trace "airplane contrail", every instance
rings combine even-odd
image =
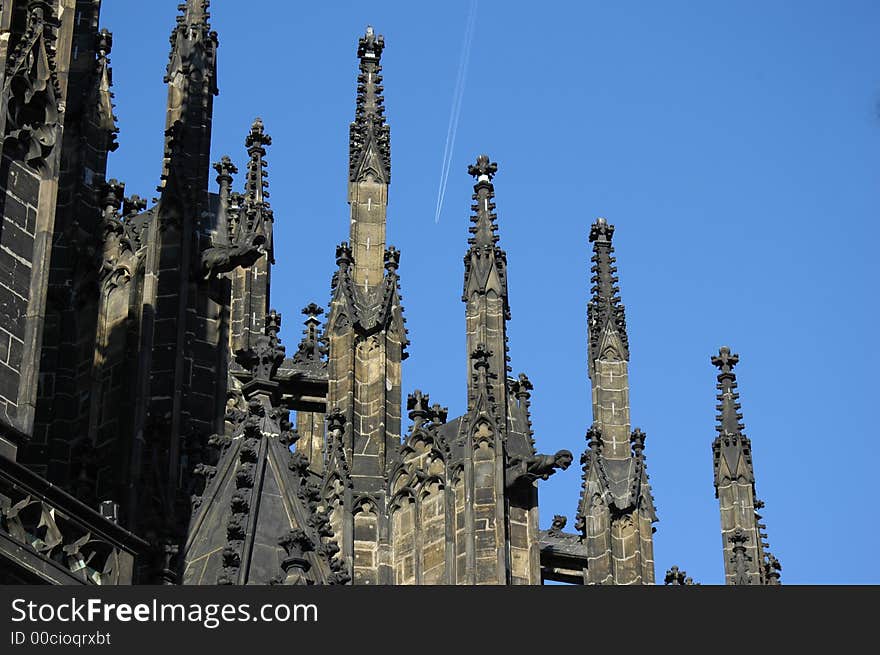
[[[464,40],[453,97],[449,123],[442,161],[435,217],[435,224],[439,222],[446,190],[448,177],[452,161],[455,137],[457,132],[472,43],[475,30],[477,7],[477,0],[472,0],[467,20]]]

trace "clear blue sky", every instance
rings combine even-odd
[[[215,103],[213,157],[229,153],[243,170],[245,136],[254,117],[261,116],[274,140],[268,159],[276,235],[273,304],[285,317],[283,336],[291,351],[300,338],[300,308],[312,301],[327,305],[336,243],[348,238],[346,191],[349,123],[354,115],[356,43],[368,22],[385,35],[384,74],[393,145],[388,240],[402,250],[402,289],[412,344],[404,370],[404,392],[420,387],[458,416],[465,406],[464,308],[460,300],[472,181],[465,169],[484,150],[499,164],[496,186],[501,244],[508,251],[512,320],[509,325],[512,365],[534,381],[533,421],[540,450],[583,450],[590,418],[585,309],[589,290],[587,227],[599,215],[614,223],[621,289],[630,328],[632,423],[646,430],[648,465],[660,518],[655,537],[658,579],[675,563],[703,584],[723,581],[719,516],[712,483],[715,376],[708,357],[725,343],[741,356],[738,382],[772,549],[783,563],[783,583],[880,583],[875,563],[879,524],[871,506],[876,416],[873,389],[880,363],[876,341],[878,265],[878,157],[880,149],[880,4],[868,1],[654,2],[480,2],[449,185],[440,223],[433,222],[442,155],[470,1],[295,3],[284,0],[214,1],[213,24],[220,36],[220,94]],[[113,63],[121,148],[111,156],[110,174],[127,182],[127,192],[154,196],[162,157],[165,90],[162,82],[177,0],[104,0],[102,24],[114,33]],[[573,524],[580,487],[580,468],[574,466],[541,485],[541,526],[559,512]]]

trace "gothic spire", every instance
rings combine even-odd
[[[266,147],[272,144],[272,138],[265,132],[262,120],[258,116],[253,123],[245,142],[249,157],[247,168],[245,196],[244,219],[240,224],[240,229],[247,234],[247,240],[254,245],[265,244],[264,248],[269,252],[270,263],[274,263],[272,244],[272,232],[270,224],[273,220],[273,214],[268,201],[268,181],[267,162],[265,161]]]
[[[719,486],[727,479],[742,479],[749,483],[754,483],[750,440],[743,433],[744,426],[742,422],[736,376],[733,370],[739,361],[739,355],[731,353],[729,346],[719,348],[719,355],[711,357],[711,362],[718,370],[716,389],[720,392],[715,396],[719,403],[715,406],[718,413],[716,430],[719,434],[713,443],[713,450],[715,458],[715,483],[717,496]]]
[[[719,349],[719,355],[711,357],[711,363],[719,369],[717,389],[721,392],[717,397],[720,403],[716,408],[719,413],[717,419],[719,425],[715,428],[721,435],[728,434],[741,436],[744,426],[741,422],[742,416],[740,412],[741,407],[737,390],[736,376],[733,370],[739,360],[739,355],[731,353],[729,347],[725,346]]]
[[[109,58],[112,48],[113,40],[112,33],[103,28],[96,36],[96,77],[97,105],[99,124],[106,132],[108,136],[108,151],[114,151],[119,147],[115,137],[119,131],[116,115],[114,113],[115,106],[113,102],[114,96],[112,90],[112,71]]]
[[[171,49],[164,82],[174,85],[176,76],[181,75],[188,76],[195,70],[199,70],[208,89],[213,95],[217,95],[216,80],[216,48],[218,41],[216,32],[211,31],[209,10],[210,0],[188,0],[178,5],[179,14],[176,18],[176,24],[169,38]]]
[[[781,565],[769,551],[765,529],[757,510],[764,506],[756,497],[755,482],[750,439],[743,434],[742,414],[734,369],[740,358],[724,345],[716,356],[711,357],[711,363],[720,370],[717,376],[717,436],[712,444],[715,488],[721,511],[722,537],[725,555],[725,571],[727,584],[778,584]]]
[[[168,86],[168,102],[166,114],[166,143],[161,190],[167,186],[169,180],[174,180],[192,192],[207,188],[213,96],[217,95],[216,76],[218,35],[210,29],[209,0],[188,0],[178,6],[179,14],[169,39],[171,50],[164,80]]]
[[[265,156],[266,152],[266,146],[272,145],[272,139],[264,130],[264,124],[258,116],[253,123],[245,142],[249,157],[246,185],[246,197],[249,205],[263,207],[268,205],[267,198],[269,197],[268,186]]]
[[[467,301],[475,292],[482,295],[491,290],[503,299],[504,319],[510,320],[510,310],[508,302],[506,280],[506,253],[498,246],[497,223],[494,186],[492,181],[498,169],[497,163],[491,162],[489,156],[481,153],[475,163],[468,166],[468,173],[476,179],[471,208],[474,213],[469,217],[473,225],[468,228],[471,235],[468,239],[470,247],[464,258],[465,271],[463,300]]]
[[[360,60],[357,91],[355,120],[350,124],[350,165],[349,178],[352,183],[370,176],[386,184],[390,183],[390,127],[385,123],[384,102],[380,59],[384,46],[384,37],[375,35],[372,26],[368,26],[364,36],[359,39],[357,55]]]
[[[589,342],[589,357],[591,364],[602,355],[606,347],[610,345],[605,338],[606,333],[615,335],[614,345],[618,346],[615,359],[629,360],[628,339],[626,331],[625,310],[620,300],[619,293],[616,263],[612,241],[614,226],[607,223],[606,219],[598,218],[590,229],[589,240],[593,245],[591,288],[592,297],[588,306]]]
[[[496,162],[490,162],[488,155],[482,154],[477,157],[476,163],[468,166],[468,173],[476,179],[473,199],[477,202],[471,207],[475,213],[470,220],[475,224],[468,229],[474,236],[468,239],[469,244],[480,247],[486,246],[494,247],[498,240],[496,233],[497,229],[494,198],[494,188],[492,180],[497,172],[498,166]]]
[[[215,163],[213,167],[217,173],[216,180],[219,186],[219,207],[218,207],[215,244],[220,245],[227,245],[229,242],[230,231],[229,227],[230,219],[230,187],[233,180],[232,176],[239,171],[228,156],[223,156],[219,162]]]
[[[300,312],[307,317],[304,324],[303,336],[298,347],[298,351],[293,356],[294,364],[320,366],[324,365],[324,360],[327,350],[319,331],[320,321],[319,317],[324,313],[324,309],[314,303],[309,304]]]

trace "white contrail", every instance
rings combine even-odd
[[[460,58],[457,78],[454,91],[449,123],[443,156],[435,216],[435,223],[439,223],[444,198],[453,154],[455,137],[457,131],[472,44],[475,28],[477,9],[477,0],[471,0],[470,8],[467,21],[463,46]]]

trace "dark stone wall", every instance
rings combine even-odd
[[[0,167],[0,283],[0,423],[18,429],[22,428],[19,412],[19,392],[23,362],[22,357],[25,333],[25,320],[30,294],[35,233],[40,184],[39,176],[22,164],[4,155]]]

